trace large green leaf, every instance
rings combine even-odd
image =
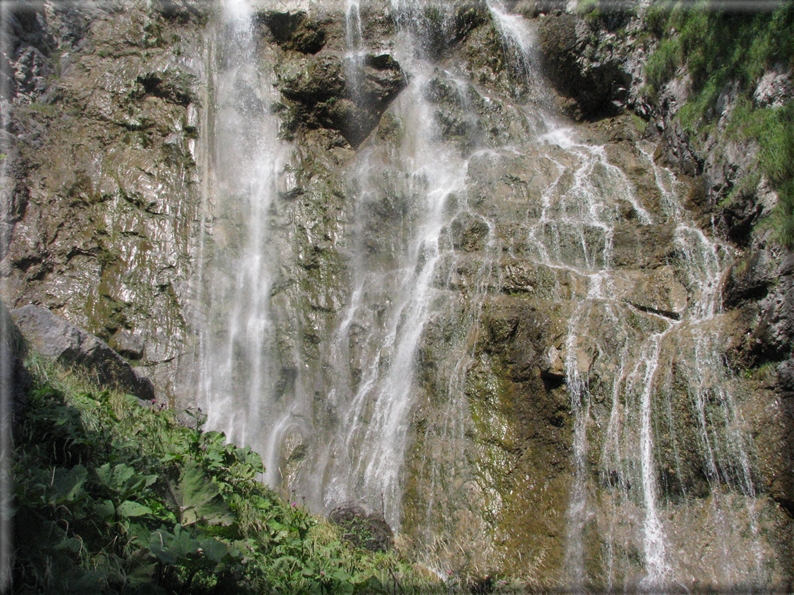
[[[175,525],[173,533],[163,529],[152,532],[150,537],[149,548],[153,555],[160,561],[166,564],[174,565],[192,556],[196,556],[201,548],[199,541],[193,538],[188,531],[183,530],[180,525]]]
[[[127,500],[121,503],[116,510],[117,514],[120,516],[128,518],[133,518],[143,516],[152,513],[152,510],[146,506],[136,502]]]
[[[220,496],[220,490],[195,463],[191,462],[184,469],[177,486],[168,481],[169,498],[174,508],[180,523],[184,526],[188,526],[197,522],[201,519],[208,523],[227,525],[234,521],[234,516],[225,504]]]
[[[116,507],[110,499],[98,502],[95,506],[95,512],[104,520],[108,521],[112,521],[116,511]]]
[[[241,555],[237,549],[228,542],[212,537],[199,538],[192,534],[190,530],[178,524],[174,528],[172,533],[163,528],[151,533],[149,543],[149,550],[158,560],[166,564],[174,565],[184,563],[189,560],[194,560],[199,557],[203,557],[215,563],[219,563],[228,556],[240,559]]]
[[[50,504],[57,505],[72,502],[79,499],[84,493],[83,486],[88,476],[87,469],[81,465],[77,465],[68,471],[60,467],[53,470],[47,491],[48,497]]]
[[[110,464],[106,463],[96,470],[97,476],[100,482],[108,489],[117,494],[117,502],[129,499],[131,496],[140,494],[143,489],[152,485],[157,479],[157,475],[144,475],[137,472],[134,468],[121,463],[116,465],[112,468]]]

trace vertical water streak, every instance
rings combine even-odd
[[[397,275],[395,284],[377,271],[365,272],[358,282],[366,293],[379,294],[388,286],[393,292],[385,327],[368,366],[350,403],[347,427],[343,432],[345,448],[351,457],[350,480],[339,479],[349,497],[355,496],[372,504],[382,500],[386,519],[395,527],[399,526],[401,494],[400,478],[403,466],[408,427],[408,416],[414,400],[414,375],[415,353],[432,310],[432,279],[440,255],[439,240],[444,221],[443,208],[448,195],[460,188],[465,170],[451,154],[444,159],[431,160],[426,157],[440,148],[433,146],[430,136],[421,126],[431,119],[421,113],[424,108],[417,92],[406,92],[406,97],[399,100],[414,117],[402,119],[419,128],[408,132],[416,143],[406,152],[404,165],[412,182],[406,190],[408,194],[417,196],[419,201],[413,216],[417,218],[416,230],[408,237],[400,267],[389,275]],[[330,491],[329,498],[339,498],[338,492]],[[350,311],[345,320],[356,315]],[[352,302],[351,309],[360,305]]]
[[[362,100],[362,83],[364,58],[363,35],[359,0],[346,0],[345,23],[346,56],[345,67],[349,92],[354,103],[361,104]]]
[[[646,576],[643,580],[643,586],[653,589],[665,588],[665,580],[669,570],[666,561],[666,551],[664,530],[659,517],[657,502],[656,465],[653,452],[652,417],[652,396],[654,388],[654,378],[658,367],[661,344],[664,334],[652,335],[648,343],[649,352],[644,352],[640,359],[645,368],[641,385],[641,418],[640,443],[641,471],[645,517],[643,528],[643,538]]]
[[[205,404],[208,426],[225,432],[231,440],[252,446],[263,455],[271,485],[278,481],[278,465],[272,427],[265,430],[265,420],[271,423],[277,418],[272,397],[272,328],[269,301],[275,259],[269,233],[269,208],[276,195],[276,182],[286,156],[286,148],[278,137],[278,121],[269,108],[277,98],[272,83],[272,74],[265,69],[259,54],[253,27],[253,7],[245,0],[229,0],[224,3],[214,42],[215,63],[212,68],[212,127],[209,131],[211,148],[210,161],[213,174],[208,185],[210,209],[202,251],[204,268],[212,273],[204,275],[205,325],[201,338],[201,401]]]
[[[577,342],[582,331],[581,322],[583,314],[588,308],[589,304],[588,300],[582,300],[578,306],[568,325],[568,332],[565,343],[566,356],[565,361],[565,371],[570,401],[570,406],[574,421],[572,450],[573,454],[574,478],[569,499],[567,514],[568,520],[568,529],[565,565],[569,588],[580,589],[584,587],[586,579],[583,545],[583,533],[588,514],[587,439],[586,433],[590,409],[590,401],[586,377],[582,377],[579,364]]]
[[[353,498],[376,510],[380,509],[393,528],[400,527],[404,466],[411,414],[421,390],[416,381],[417,356],[428,322],[436,315],[438,264],[452,252],[444,235],[452,219],[467,206],[461,202],[456,209],[448,209],[450,197],[460,195],[465,185],[467,164],[456,151],[439,140],[431,107],[423,92],[433,73],[433,65],[416,55],[416,48],[423,46],[420,3],[398,2],[392,6],[400,31],[393,55],[411,76],[411,83],[389,110],[405,127],[400,145],[387,149],[375,145],[361,150],[351,171],[356,203],[358,236],[372,235],[367,219],[382,200],[399,206],[399,218],[386,224],[390,227],[373,237],[378,247],[370,257],[364,248],[356,252],[352,298],[335,333],[333,348],[339,363],[350,353],[348,345],[355,338],[366,356],[357,377],[336,385],[332,399],[343,408],[342,424],[325,469],[325,507]],[[454,440],[463,441],[461,379],[466,367],[464,356],[448,379],[450,400],[444,405],[438,431]],[[364,55],[358,2],[349,1],[346,12],[346,36],[348,57]],[[361,69],[361,58],[348,61],[353,69]],[[438,469],[433,466],[428,481],[436,482]],[[427,505],[428,515],[435,506],[432,496]],[[376,319],[369,312],[379,302]],[[384,165],[382,153],[388,150],[388,162]],[[351,73],[351,81],[360,78],[360,73]]]

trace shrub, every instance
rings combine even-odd
[[[19,593],[266,593],[383,593],[410,570],[391,553],[369,553],[342,542],[338,531],[300,506],[283,502],[257,479],[265,469],[257,453],[228,443],[222,433],[203,431],[201,411],[194,411],[192,428],[181,425],[172,411],[142,404],[135,397],[99,389],[62,370],[34,360],[29,365],[34,381],[26,406],[15,429],[15,474],[16,486],[14,592]]]

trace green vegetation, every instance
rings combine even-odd
[[[758,107],[753,104],[752,95],[763,74],[776,66],[791,69],[794,65],[794,0],[785,0],[775,12],[743,13],[729,13],[712,9],[708,0],[703,0],[693,6],[685,2],[665,0],[654,4],[648,9],[645,18],[649,31],[659,39],[658,48],[649,58],[646,68],[647,94],[654,100],[662,85],[673,77],[679,67],[684,66],[691,77],[693,93],[678,115],[685,129],[694,136],[705,135],[720,117],[719,99],[731,85],[735,85],[736,103],[728,118],[728,133],[740,140],[754,140],[759,144],[758,170],[764,173],[779,195],[779,205],[774,215],[779,240],[789,248],[794,247],[794,107],[789,97],[785,105],[776,107]]]
[[[609,0],[578,0],[575,11],[593,28],[603,28],[611,31],[615,31],[623,28],[630,18],[636,14],[636,9],[628,3],[621,4],[617,10],[614,3]]]
[[[32,102],[26,106],[28,111],[39,113],[51,117],[57,115],[57,108],[53,105],[45,103],[36,102]]]
[[[709,1],[702,0],[694,5],[685,2],[664,0],[653,4],[644,16],[649,30],[661,40],[659,48],[649,59],[647,70],[647,81],[656,90],[673,75],[677,66],[686,65],[695,91],[705,96],[700,107],[713,108],[719,94],[728,82],[737,81],[749,93],[765,70],[779,64],[790,67],[794,62],[794,37],[790,34],[794,27],[794,2],[786,0],[776,12],[742,13],[729,13],[712,9]]]
[[[394,553],[371,553],[342,541],[337,528],[311,515],[298,503],[284,503],[257,479],[264,470],[260,457],[249,449],[227,444],[222,433],[202,430],[202,413],[192,411],[192,428],[179,423],[172,411],[142,404],[136,397],[98,389],[69,373],[32,359],[28,366],[34,380],[26,404],[15,427],[15,479],[16,485],[14,591],[18,593],[198,594],[245,593],[323,594],[412,592],[419,584],[407,565],[398,561]]]

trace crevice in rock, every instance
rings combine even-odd
[[[642,305],[629,301],[625,302],[640,311],[651,314],[653,314],[667,318],[672,320],[679,321],[681,317],[680,313],[672,312],[663,310],[655,309],[651,307]]]

